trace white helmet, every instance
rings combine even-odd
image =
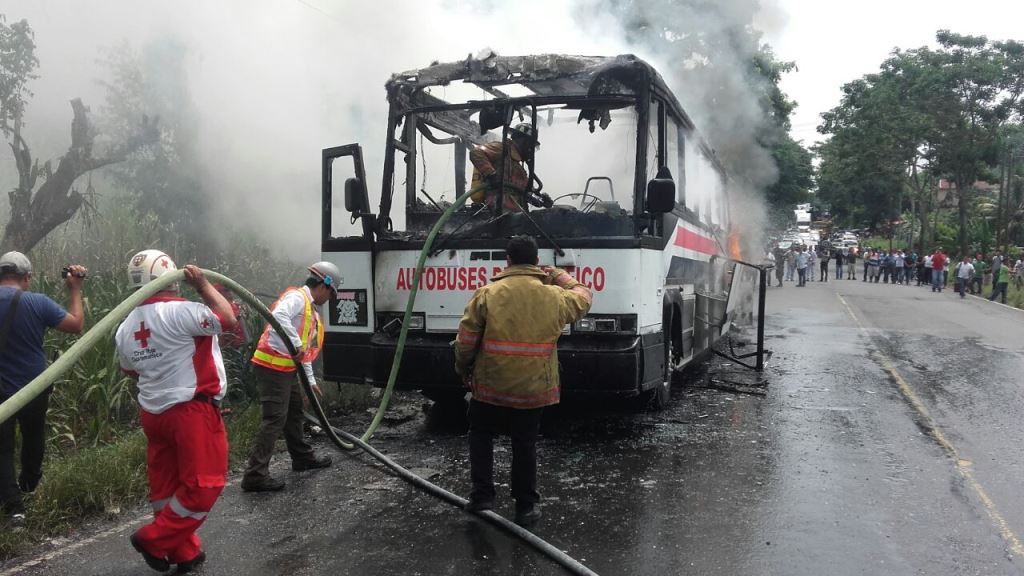
[[[174,272],[177,268],[173,260],[162,251],[152,249],[140,251],[131,258],[127,267],[130,285],[133,289],[141,287],[167,273]]]
[[[342,280],[339,268],[333,263],[325,261],[321,261],[313,264],[307,268],[311,275],[320,280],[334,292],[337,293],[338,287]]]

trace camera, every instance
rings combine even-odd
[[[61,274],[62,278],[66,278],[72,274],[70,267],[63,267]],[[85,278],[88,276],[84,273],[80,272],[77,272],[73,275],[78,278]]]

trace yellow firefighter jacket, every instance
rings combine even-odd
[[[550,274],[533,265],[514,265],[495,276],[492,283],[477,290],[466,307],[455,343],[456,371],[469,382],[474,399],[490,404],[523,409],[537,408],[558,403],[560,398],[559,373],[556,343],[565,325],[577,321],[589,311],[592,300],[591,291],[562,270],[553,269]]]
[[[519,210],[513,198],[522,206],[525,205],[525,191],[528,185],[529,176],[520,153],[515,144],[509,141],[510,149],[506,159],[504,175],[506,184],[512,188],[507,188],[503,204],[506,210]],[[476,188],[484,183],[485,178],[498,172],[504,148],[501,142],[492,142],[487,144],[475,146],[469,153],[469,158],[474,167],[471,183],[471,188]],[[472,201],[478,203],[485,203],[493,207],[496,202],[498,190],[489,186],[471,196]]]

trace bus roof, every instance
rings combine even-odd
[[[423,93],[423,89],[436,86],[444,86],[460,81],[474,84],[495,98],[513,98],[500,89],[504,86],[516,85],[524,87],[536,96],[595,96],[626,93],[640,95],[646,86],[660,96],[685,128],[695,133],[702,149],[720,171],[725,172],[715,153],[701,136],[694,123],[659,73],[649,64],[635,55],[593,56],[550,54],[515,56],[500,56],[489,50],[476,56],[470,55],[464,60],[444,63],[436,62],[426,67],[393,74],[386,84],[389,100]]]

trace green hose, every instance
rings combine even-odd
[[[304,370],[297,370],[298,377],[322,428],[335,445],[350,450],[358,448],[365,450],[408,481],[434,495],[461,507],[465,504],[464,500],[416,476],[388,459],[366,443],[379,426],[390,401],[400,366],[422,271],[437,234],[452,215],[473,194],[484,187],[480,186],[464,193],[443,213],[430,231],[419,257],[388,381],[373,420],[360,439],[333,427],[313,390]],[[184,279],[184,272],[180,270],[164,275],[142,287],[119,304],[79,339],[40,375],[0,405],[0,423],[6,421],[47,388],[74,365],[83,354],[103,339],[111,337],[118,324],[136,307],[153,295]],[[557,548],[491,511],[484,511],[480,516],[530,544],[573,573],[583,576],[597,576],[592,571]],[[254,295],[235,281],[218,273],[204,269],[203,273],[210,281],[221,283],[263,316],[280,337],[292,356],[298,352],[280,324],[267,307]]]

